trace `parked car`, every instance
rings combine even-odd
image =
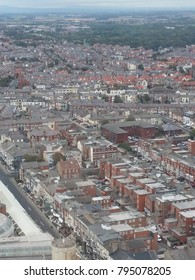
[[[162,238],[159,234],[158,236],[158,240],[157,238],[158,242],[160,242],[162,241]]]

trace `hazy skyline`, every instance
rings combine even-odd
[[[77,6],[82,7],[80,6],[87,7],[97,7],[101,8],[111,7],[115,8],[116,7],[123,9],[121,8],[148,8],[152,7],[157,8],[180,8],[195,7],[195,1],[189,0],[162,0],[164,1],[158,0],[119,0],[121,1],[115,0],[100,0],[96,1],[90,0],[71,0],[73,1],[67,0],[24,0],[0,0],[0,6],[18,7],[33,8],[60,8],[68,6],[76,7]]]

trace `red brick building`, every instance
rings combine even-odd
[[[195,141],[193,140],[189,140],[187,144],[188,144],[188,151],[184,150],[183,154],[178,152],[181,150],[178,146],[174,146],[174,145],[166,147],[167,146],[162,145],[162,143],[157,143],[157,141],[151,140],[146,141],[140,138],[139,143],[138,152],[151,159],[158,162],[162,165],[164,170],[167,170],[168,175],[179,176],[184,176],[187,180],[193,184],[195,183],[195,162],[193,156],[194,154],[195,156]]]
[[[131,183],[132,185],[132,180],[129,179],[124,177],[125,178],[120,178],[120,176],[115,176],[114,178],[116,178],[114,181],[113,180],[114,185],[113,183],[112,187],[120,196],[124,196],[125,194],[126,187],[127,189]],[[127,197],[127,192],[126,195]],[[117,179],[116,177],[118,177]]]
[[[118,153],[118,149],[116,145],[112,145],[114,144],[109,141],[104,139],[85,139],[87,140],[80,141],[77,144],[78,149],[80,150],[82,154],[82,158],[85,160],[89,160],[95,166],[99,166],[100,164],[100,160],[106,158],[104,159],[109,158]]]
[[[143,177],[141,178],[136,180],[136,185],[142,188],[143,189],[145,189],[147,184],[155,183],[155,180],[151,178],[147,178]]]
[[[124,176],[124,171],[126,171],[128,170],[129,166],[128,164],[123,162],[120,160],[110,159],[106,159],[108,160],[101,160],[100,163],[100,172],[101,176],[106,178],[110,179],[114,176],[122,175]],[[125,175],[127,175],[127,171],[126,173]]]
[[[93,197],[92,199],[92,203],[95,205],[100,205],[102,209],[103,208],[107,208],[111,207],[112,202],[111,201],[111,197],[109,196],[100,196],[96,197]]]
[[[121,211],[123,212],[119,212],[113,213],[105,217],[102,217],[103,221],[104,221],[110,225],[110,226],[114,225],[123,224],[127,224],[135,228],[143,227],[147,226],[147,220],[146,216],[141,213],[137,211]]]
[[[179,213],[179,215],[178,224],[176,228],[171,230],[173,236],[177,238],[181,243],[186,243],[187,239],[187,237],[194,236],[195,232],[195,210],[191,210],[187,211],[183,211]]]
[[[41,129],[33,130],[27,133],[27,136],[31,144],[31,146],[35,145],[37,142],[44,141],[56,141],[61,139],[61,133],[57,130],[52,130],[48,128],[44,129]]]
[[[175,217],[178,221],[179,219],[179,213],[183,211],[186,211],[195,210],[195,199],[193,199],[193,200],[188,197],[184,197],[184,199],[179,201],[174,201],[171,205],[171,215]]]
[[[77,160],[73,158],[70,159],[65,161],[64,160],[60,160],[57,164],[56,167],[59,174],[61,178],[67,179],[67,180],[80,178],[80,174],[81,170],[80,166]]]
[[[125,131],[119,128],[115,128],[111,129],[107,128],[106,130],[106,128],[102,128],[102,135],[107,139],[112,142],[117,144],[124,143],[128,142],[128,132]]]
[[[128,173],[128,178],[132,180],[134,184],[135,183],[137,186],[137,181],[140,179],[146,178],[144,177],[147,175],[142,172],[140,171],[142,170],[138,171],[134,170],[133,172]]]
[[[166,218],[173,217],[179,220],[179,213],[182,211],[186,210],[195,209],[195,200],[190,201],[191,199],[187,196],[182,195],[180,194],[176,195],[172,194],[166,194],[159,197],[157,197],[155,201],[155,220],[157,224],[161,224],[164,225],[165,221]]]
[[[134,228],[127,224],[118,224],[120,225],[116,225],[112,226],[112,230],[113,229],[118,233],[120,234],[124,241],[125,240],[138,240],[142,239],[144,242],[145,248],[147,248],[147,250],[157,250],[158,246],[157,237],[158,233],[156,232],[151,232],[147,227],[139,228]]]
[[[195,140],[188,140],[188,150],[194,157],[195,153]]]
[[[140,122],[136,121],[131,121],[127,122],[123,122],[109,123],[102,126],[102,135],[107,139],[114,143],[118,144],[121,143],[128,142],[128,136],[141,138],[146,139],[153,138],[156,136],[157,130],[154,126],[147,123]]]
[[[83,181],[75,182],[76,189],[78,190],[82,190],[86,196],[95,197],[97,195],[97,191],[95,183],[94,183],[90,180],[86,180],[88,181]]]
[[[145,206],[146,196],[149,195],[149,194],[150,193],[145,190],[135,190],[134,189],[133,194],[135,198],[135,202],[136,204],[135,206],[138,211],[143,212],[145,208]]]
[[[145,209],[144,209],[146,213],[148,213],[150,216],[153,212],[154,214],[155,208],[155,203],[156,195],[154,194],[149,194],[151,195],[147,195],[145,199]]]
[[[182,157],[182,156],[177,154],[173,152],[172,152],[168,154],[163,154],[161,160],[162,164],[169,174],[177,176],[183,176],[191,182],[193,183],[195,179],[195,169],[194,160],[189,157],[187,158]]]
[[[118,151],[117,146],[116,146],[111,143],[104,144],[98,143],[94,144],[92,144],[89,149],[89,157],[90,161],[95,165],[93,166],[98,166],[99,164],[100,159],[104,158],[108,158],[112,156],[114,154],[118,153]]]
[[[74,129],[69,129],[71,130],[68,130],[64,132],[63,131],[63,136],[65,137],[68,142],[69,145],[72,146],[76,146],[78,141],[82,141],[87,139],[88,135],[87,137],[87,131],[86,133],[84,132],[79,131]]]

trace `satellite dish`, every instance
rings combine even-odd
[[[161,173],[156,173],[156,177],[159,178],[161,175]]]

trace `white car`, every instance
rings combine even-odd
[[[162,241],[162,238],[159,234],[158,236],[158,240],[157,238],[158,242],[160,242]]]

